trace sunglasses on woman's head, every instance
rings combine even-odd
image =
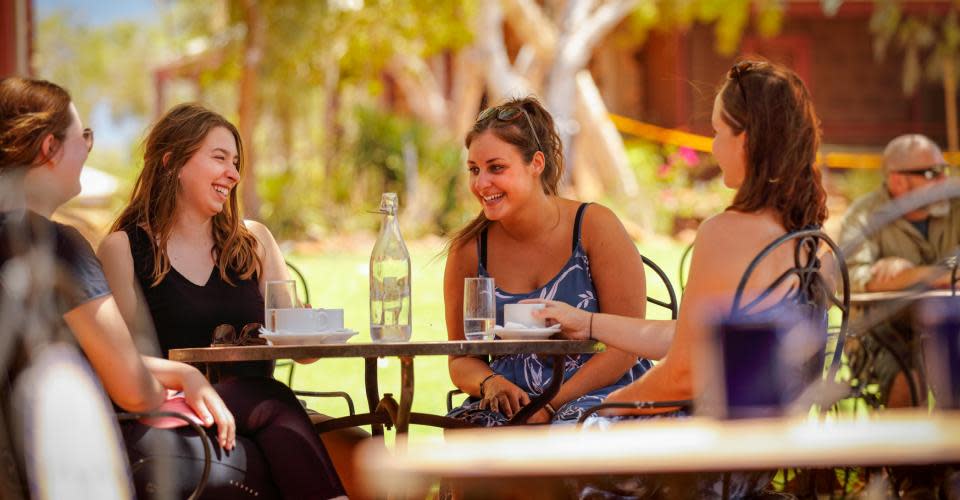
[[[539,151],[543,152],[543,148],[530,117],[526,110],[521,107],[511,106],[500,106],[489,108],[483,111],[478,117],[477,121],[480,122],[484,121],[494,115],[499,121],[510,122],[516,119],[520,116],[524,116],[530,128],[538,147]]]
[[[259,345],[266,345],[266,339],[259,338],[261,323],[249,323],[243,327],[239,336],[237,335],[235,327],[229,324],[222,324],[214,328],[212,336],[211,346],[236,346]]]

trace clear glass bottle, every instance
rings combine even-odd
[[[369,271],[370,281],[370,329],[372,342],[408,341],[411,337],[412,314],[411,309],[411,263],[408,251],[401,234],[397,217],[398,201],[396,193],[383,193],[379,211],[384,215],[380,232],[371,254]]]

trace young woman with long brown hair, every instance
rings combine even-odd
[[[566,337],[576,339],[592,338],[634,353],[672,336],[672,341],[664,359],[635,382],[610,394],[606,402],[665,401],[694,399],[694,354],[707,337],[717,311],[729,311],[738,285],[752,259],[770,243],[789,232],[820,226],[827,217],[826,196],[816,158],[820,140],[820,127],[810,95],[800,78],[788,68],[767,62],[743,61],[733,66],[724,79],[713,106],[712,123],[714,131],[713,152],[727,187],[738,190],[732,204],[723,212],[705,221],[697,231],[689,277],[677,321],[648,321],[607,314],[591,314],[551,301],[539,316],[561,324]],[[794,265],[794,249],[785,244],[756,266],[744,291],[743,304],[759,296],[783,272]],[[739,498],[765,486],[773,475],[755,474],[734,475],[729,494]],[[606,416],[591,417],[587,425],[637,417],[641,414],[683,414],[669,408],[652,410],[609,410]],[[615,481],[601,488],[619,495],[656,491],[653,482],[643,480],[632,483],[636,491],[626,487],[629,481]],[[789,279],[755,309],[770,309],[788,300]],[[698,491],[695,496],[711,497],[721,484],[706,476],[690,486]],[[831,268],[823,265],[824,274],[832,279]]]
[[[513,99],[482,112],[466,138],[470,189],[483,211],[450,241],[444,280],[444,295],[448,338],[464,339],[463,306],[464,278],[478,276],[495,278],[498,324],[502,324],[504,305],[532,298],[556,299],[582,309],[643,318],[645,311],[645,285],[642,259],[617,217],[607,207],[568,200],[557,195],[563,170],[562,148],[551,117],[535,98]],[[454,356],[448,362],[453,383],[472,397],[463,405],[450,414],[483,426],[500,425],[549,385],[552,360],[532,355],[501,356],[490,362],[472,357]],[[567,357],[564,382],[556,398],[527,422],[575,421],[585,409],[600,402],[611,391],[636,379],[650,366],[649,362],[613,348],[599,354]],[[641,355],[657,358],[660,353],[653,349]]]
[[[771,242],[789,232],[822,225],[827,215],[826,194],[821,181],[821,173],[815,162],[820,140],[819,122],[806,87],[795,73],[784,67],[766,62],[743,61],[731,69],[715,99],[712,117],[714,131],[713,154],[722,172],[725,186],[738,190],[733,202],[725,211],[706,220],[699,228],[695,241],[689,281],[683,297],[677,321],[646,321],[604,314],[589,315],[555,302],[548,302],[540,316],[562,324],[564,335],[571,338],[588,338],[591,320],[593,338],[629,351],[638,351],[653,339],[663,339],[666,331],[677,330],[665,359],[638,381],[610,395],[606,401],[661,401],[693,398],[692,349],[705,337],[713,311],[729,310],[738,284],[752,259]],[[784,246],[755,269],[745,292],[744,302],[748,302],[794,263],[793,250]]]
[[[144,165],[129,202],[100,246],[99,254],[124,319],[132,326],[151,317],[164,355],[174,348],[209,346],[213,330],[220,324],[230,324],[239,332],[247,323],[263,323],[263,292],[267,281],[288,278],[284,261],[275,240],[264,225],[240,218],[236,191],[243,165],[242,144],[238,130],[222,116],[197,104],[182,104],[171,109],[152,127],[145,141]],[[345,493],[325,448],[302,407],[289,388],[271,378],[272,364],[252,363],[230,369],[216,386],[236,417],[239,434],[249,436],[264,454],[271,481],[285,498],[332,498]]]

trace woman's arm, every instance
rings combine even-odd
[[[481,407],[499,411],[509,417],[530,401],[527,393],[501,375],[496,375],[484,360],[468,356],[449,356],[448,361],[448,368],[452,382],[462,391],[474,397],[482,397]],[[476,276],[477,258],[475,247],[469,244],[451,249],[447,258],[444,276],[444,300],[446,324],[449,340],[465,340],[463,328],[463,292],[464,278]],[[481,395],[481,383],[484,387]]]
[[[129,334],[123,319],[112,296],[108,295],[86,302],[67,312],[63,317],[100,380],[110,398],[118,405],[127,411],[140,412],[156,408],[165,400],[166,394],[165,388],[146,368]]]
[[[142,359],[145,366],[164,387],[182,392],[187,403],[202,420],[205,427],[216,423],[218,432],[218,441],[221,447],[227,450],[233,449],[235,445],[235,433],[236,427],[234,418],[224,402],[199,370],[187,364],[154,357],[143,356]]]
[[[106,278],[120,312],[129,332],[134,332],[149,337],[155,347],[155,338],[153,325],[148,306],[143,298],[135,273],[132,254],[128,236],[124,231],[117,231],[106,236],[101,242],[96,253],[100,261]],[[141,352],[153,352],[144,345],[140,345]]]
[[[643,358],[658,360],[665,356],[673,337],[677,322],[673,320],[647,320],[639,318],[602,313],[593,313],[573,307],[563,302],[534,299],[522,301],[526,303],[544,303],[545,309],[532,311],[534,316],[562,326],[561,335],[566,338],[577,340],[596,340],[602,342],[609,347],[632,353]]]
[[[645,278],[641,256],[619,220],[612,211],[602,205],[591,205],[584,213],[582,235],[585,250],[589,256],[590,270],[602,313],[639,318],[644,318],[646,303]],[[572,378],[565,382],[551,404],[555,408],[571,400],[615,382],[637,362],[637,355],[614,348],[609,348],[603,352],[593,356]]]
[[[244,223],[247,228],[257,239],[259,243],[257,251],[262,263],[262,271],[259,278],[259,283],[261,294],[265,296],[266,290],[266,283],[269,281],[284,280],[289,280],[290,276],[286,266],[286,263],[278,245],[272,234],[266,226],[258,222],[245,219]]]

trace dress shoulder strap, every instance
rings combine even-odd
[[[572,252],[575,252],[581,240],[581,234],[582,218],[586,208],[591,203],[582,203],[578,208],[576,215],[574,228],[572,238]]]
[[[478,248],[477,246],[478,259],[481,267],[486,269],[487,263],[487,228],[484,228],[478,236],[477,241]]]

